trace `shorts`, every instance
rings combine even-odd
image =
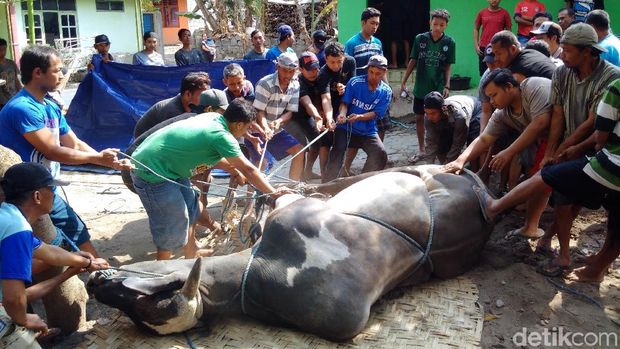
[[[424,100],[416,97],[414,97],[413,104],[413,110],[414,114],[419,115],[424,115]]]
[[[49,214],[50,218],[56,229],[58,235],[70,239],[74,244],[78,246],[91,239],[87,228],[82,220],[72,208],[63,200],[61,196],[56,193],[55,192],[52,210]],[[66,247],[71,247],[71,243],[65,242]]]
[[[376,120],[376,125],[377,129],[379,132],[386,131],[390,129],[391,129],[392,125],[389,113],[389,110],[384,116],[383,118],[380,118]]]
[[[334,142],[334,131],[329,131],[321,138],[320,143],[321,147],[325,147],[330,148],[333,146]]]
[[[475,114],[470,121],[468,129],[467,144],[468,145],[472,143],[480,134],[480,116],[479,114]]]
[[[316,129],[316,123],[314,119],[307,116],[302,116],[304,117],[294,118],[289,121],[285,127],[285,130],[297,140],[301,145],[306,146],[310,142],[311,142],[318,137],[320,133]],[[314,151],[318,151],[322,143],[318,140],[309,147]]]
[[[549,166],[545,166],[541,171],[542,180],[553,189],[552,202],[554,206],[577,204],[590,209],[597,209],[603,206],[608,209],[620,207],[620,193],[604,186],[593,179],[583,171],[584,167],[589,163],[589,159],[584,156],[582,158]]]
[[[266,157],[271,156],[279,161],[289,156],[287,150],[301,143],[291,135],[285,130],[282,130],[274,135],[268,142],[266,151],[267,151]],[[260,155],[249,141],[245,140],[245,143],[248,148],[250,155],[251,160],[254,162],[259,162],[261,157]],[[259,137],[264,141],[264,139],[257,134],[252,135]]]
[[[151,232],[153,240],[158,250],[164,250],[171,251],[186,245],[188,241],[188,231],[189,225],[193,224],[200,214],[198,199],[198,193],[191,188],[191,181],[187,178],[176,179],[175,182],[187,187],[184,187],[168,182],[153,184],[145,181],[139,177],[132,170],[131,175],[133,180],[134,186],[147,213]]]

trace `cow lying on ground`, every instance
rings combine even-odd
[[[422,166],[392,169],[379,173],[351,177],[311,187],[307,191],[337,194],[326,201],[310,198],[302,198],[272,211],[266,221],[261,240],[252,248],[234,254],[193,260],[150,261],[124,266],[128,269],[167,275],[162,277],[144,278],[124,272],[108,275],[99,272],[91,275],[88,287],[98,301],[122,310],[140,327],[161,334],[181,332],[195,326],[197,322],[217,314],[243,312],[257,319],[278,325],[289,326],[335,341],[347,340],[362,331],[368,319],[371,305],[385,293],[396,287],[421,283],[433,276],[448,278],[464,273],[474,265],[492,229],[492,224],[484,220],[473,185],[482,185],[476,175],[431,174],[437,167]]]

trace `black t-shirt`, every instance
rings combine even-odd
[[[322,108],[321,99],[321,95],[329,92],[328,85],[324,82],[319,81],[318,76],[315,81],[308,81],[300,72],[298,79],[299,79],[300,87],[299,97],[300,99],[305,96],[308,96],[311,100],[313,105],[320,111]],[[294,113],[293,118],[303,118],[308,117],[307,111],[300,103],[299,107],[298,112]]]
[[[543,54],[533,49],[524,49],[516,57],[509,68],[512,72],[523,75],[527,78],[532,77],[542,77],[551,79],[556,67],[549,57],[547,57]]]
[[[318,79],[319,83],[328,85],[330,93],[334,115],[338,115],[338,109],[340,105],[342,97],[338,93],[336,86],[340,83],[346,86],[349,80],[356,75],[356,60],[352,57],[345,54],[345,60],[342,69],[337,72],[330,70],[326,64],[320,70]]]

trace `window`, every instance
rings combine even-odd
[[[178,6],[178,0],[162,0],[160,8],[161,8],[163,27],[179,27]]]
[[[34,14],[33,19],[34,17],[35,38],[35,43],[38,44],[44,44],[43,32],[42,28],[41,17],[39,14]],[[24,22],[26,33],[30,32],[29,31],[28,26],[28,15],[24,15]]]
[[[96,0],[96,10],[99,11],[116,11],[123,12],[124,10],[124,1],[108,0]]]
[[[59,11],[57,10],[66,11],[75,11],[76,7],[75,0],[33,0],[33,6],[34,10]],[[27,10],[27,2],[22,0],[21,5],[22,10]]]

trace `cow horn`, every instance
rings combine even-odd
[[[199,288],[201,277],[201,266],[202,260],[199,256],[196,260],[182,289],[181,290],[181,294],[183,295],[188,299],[193,299],[197,295]]]

